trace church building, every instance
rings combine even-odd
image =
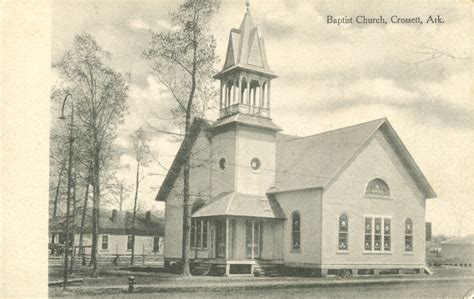
[[[189,252],[192,268],[219,272],[224,275],[261,274],[277,267],[287,269],[307,269],[322,276],[347,271],[353,275],[362,274],[396,273],[407,271],[422,273],[425,266],[425,219],[426,199],[437,197],[434,191],[393,128],[386,118],[305,137],[293,136],[281,133],[282,129],[271,119],[271,81],[278,76],[271,70],[267,61],[264,41],[253,22],[248,7],[239,29],[231,29],[224,68],[214,77],[220,81],[220,117],[214,121],[195,119],[191,127],[190,215],[191,219]],[[183,212],[182,207],[184,149],[181,147],[155,199],[165,202],[165,233],[164,256],[166,265],[178,265],[182,257]]]

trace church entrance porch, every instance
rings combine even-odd
[[[246,217],[227,217],[222,218],[193,219],[195,223],[201,223],[206,222],[209,224],[197,226],[191,228],[191,240],[198,238],[203,235],[202,228],[208,226],[209,243],[206,250],[191,248],[191,261],[196,275],[223,275],[227,276],[236,275],[252,275],[263,272],[261,264],[283,264],[283,255],[279,251],[282,247],[278,245],[281,240],[281,221],[276,221],[272,219],[258,219]],[[195,241],[194,244],[198,244],[201,242]],[[200,228],[201,233],[197,232]]]

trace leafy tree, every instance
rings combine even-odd
[[[184,129],[184,139],[183,144],[185,155],[183,169],[183,221],[182,254],[183,275],[190,276],[188,251],[189,245],[189,230],[190,226],[189,213],[189,192],[190,154],[189,142],[190,138],[190,128],[193,117],[197,116],[208,108],[209,100],[215,92],[211,86],[212,75],[216,73],[215,66],[217,59],[215,52],[216,42],[210,31],[210,21],[217,12],[220,6],[220,0],[187,0],[170,16],[173,27],[178,29],[167,32],[151,32],[151,41],[148,48],[144,51],[143,56],[147,59],[154,74],[163,85],[167,87],[176,104],[171,111],[174,125]]]
[[[132,225],[132,244],[131,265],[134,265],[135,249],[135,232],[136,216],[139,209],[138,202],[138,196],[140,180],[140,171],[142,166],[147,166],[150,160],[149,138],[144,130],[141,127],[133,133],[130,137],[131,144],[134,150],[136,162],[136,180],[134,202],[133,208]]]
[[[72,48],[64,53],[62,57],[54,66],[58,71],[60,78],[67,84],[67,88],[73,98],[79,136],[84,140],[79,144],[83,147],[77,149],[87,157],[84,161],[90,166],[90,180],[93,195],[92,200],[93,211],[92,224],[93,228],[92,241],[92,253],[91,258],[93,267],[92,276],[97,278],[98,274],[97,252],[99,228],[99,211],[101,196],[101,181],[104,171],[112,161],[113,151],[111,143],[115,136],[115,129],[122,120],[127,110],[127,78],[107,65],[110,59],[110,54],[102,49],[90,34],[84,33],[75,36]]]

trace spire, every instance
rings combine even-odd
[[[253,72],[257,72],[273,78],[277,76],[270,68],[267,61],[264,40],[260,35],[257,27],[253,21],[250,12],[250,5],[249,0],[245,0],[246,12],[238,29],[232,29],[230,33],[226,57],[223,69],[215,77],[218,78],[225,73],[236,68],[246,69]]]

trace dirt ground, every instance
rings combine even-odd
[[[136,283],[135,290],[141,293],[152,293],[156,287],[170,288],[178,286],[183,287],[175,291],[168,291],[167,295],[174,299],[173,294],[180,294],[186,298],[185,294],[201,297],[213,297],[217,294],[222,295],[222,292],[215,292],[216,285],[222,288],[226,295],[238,296],[242,294],[247,294],[251,297],[258,297],[259,290],[250,290],[234,291],[238,287],[244,285],[259,285],[263,287],[268,284],[279,287],[264,291],[266,295],[276,291],[275,296],[279,297],[291,294],[291,289],[298,290],[297,294],[304,297],[315,292],[306,292],[302,289],[311,289],[311,287],[297,288],[292,287],[292,284],[319,282],[345,282],[339,278],[335,277],[322,278],[306,277],[222,277],[197,276],[186,278],[176,274],[166,273],[159,269],[148,269],[148,272],[133,272],[111,268],[102,269],[97,279],[90,278],[90,269],[85,267],[77,270],[71,279],[83,278],[83,282],[72,284],[69,288],[70,292],[63,293],[61,286],[54,286],[49,288],[51,296],[103,295],[108,295],[112,292],[116,295],[125,294],[128,287],[128,276],[134,275]],[[413,279],[426,279],[466,277],[474,277],[474,268],[433,268],[434,275],[402,275],[362,276],[349,278],[353,281],[370,281],[376,279],[400,280]],[[440,288],[444,282],[445,286],[440,291],[446,288],[451,293],[459,288],[461,292],[470,285],[474,289],[474,278],[470,284],[468,280],[456,285],[455,280],[438,283],[431,281],[415,283],[420,288],[419,292]],[[50,281],[62,281],[62,269],[58,267],[50,270],[49,275]],[[369,286],[362,286],[362,290],[368,289],[367,296],[376,296],[378,291],[383,291],[376,284]],[[344,290],[350,293],[351,286],[341,286],[335,288],[341,292],[341,296],[345,296]],[[186,292],[186,288],[195,286],[201,289],[197,294],[195,289],[190,289],[191,293]],[[317,287],[318,290],[331,290],[331,286]],[[417,290],[415,284],[410,284],[409,289]],[[396,290],[397,288],[391,283],[389,289]],[[352,286],[352,288],[361,288],[361,286]],[[205,292],[208,285],[210,292]],[[401,282],[396,285],[407,285]],[[393,291],[395,296],[398,291]],[[333,295],[330,291],[327,295]],[[412,295],[420,294],[416,292]],[[436,296],[436,292],[431,292]],[[402,287],[399,291],[405,289]]]

